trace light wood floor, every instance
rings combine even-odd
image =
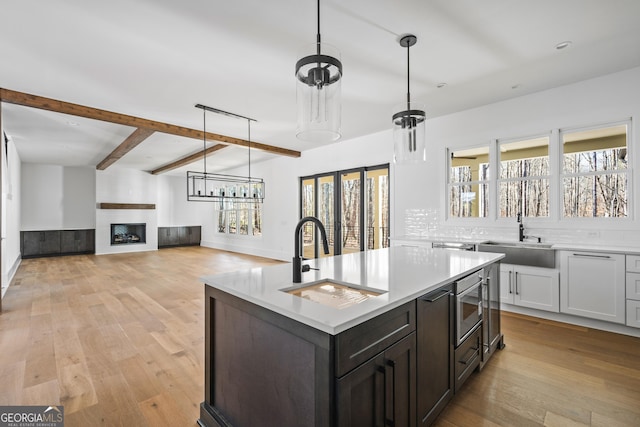
[[[203,286],[197,278],[204,275],[278,263],[271,260],[217,251],[207,248],[189,247],[134,254],[46,258],[23,261],[3,301],[3,312],[0,316],[0,405],[37,405],[64,404],[66,426],[194,426],[203,396]],[[472,376],[464,389],[456,396],[436,423],[439,427],[493,425],[513,426],[544,425],[640,426],[640,339],[504,313],[502,318],[507,348],[497,353],[481,374]]]

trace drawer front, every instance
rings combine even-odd
[[[459,347],[455,349],[455,366],[454,370],[455,374],[455,392],[457,393],[463,384],[467,379],[476,369],[479,365],[480,360],[481,340],[481,329],[479,326]]]
[[[640,301],[631,300],[627,300],[627,305],[626,310],[627,316],[626,321],[626,325],[633,327],[640,328]]]
[[[640,273],[640,255],[627,255],[626,258],[626,270],[627,272],[631,272]]]
[[[335,342],[335,354],[336,376],[340,377],[350,371],[404,337],[415,331],[416,320],[414,300],[399,307],[345,331],[337,336]]]
[[[640,300],[640,273],[626,273],[626,299],[636,300]]]

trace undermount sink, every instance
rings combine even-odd
[[[339,309],[343,309],[363,302],[371,298],[376,297],[386,292],[369,288],[365,288],[350,284],[342,283],[328,279],[324,279],[304,285],[281,289],[281,291],[324,305],[330,306]]]
[[[525,265],[538,267],[555,268],[555,249],[553,249],[551,244],[536,243],[530,242],[509,242],[490,241],[478,245],[478,251],[483,252],[504,253],[505,257],[501,261],[507,264]]]

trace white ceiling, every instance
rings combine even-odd
[[[252,126],[251,140],[300,151],[318,146],[295,139],[296,118],[294,64],[306,52],[301,49],[315,41],[316,4],[314,0],[188,0],[110,0],[22,0],[3,3],[0,25],[0,87],[201,130],[202,111],[193,107],[198,103],[258,119]],[[344,140],[389,128],[393,106],[404,100],[406,88],[406,51],[397,44],[398,36],[409,32],[418,36],[418,44],[411,48],[411,97],[426,103],[428,116],[434,117],[634,67],[640,66],[640,0],[321,0],[322,40],[340,48],[344,69],[342,131]],[[66,165],[96,165],[135,129],[3,103],[2,110],[3,127],[17,145],[22,161]],[[202,141],[155,133],[113,166],[151,170],[202,149]],[[216,172],[247,163],[247,149],[233,146],[217,152],[207,160],[207,171]],[[247,122],[207,113],[207,131],[247,139]],[[275,157],[252,149],[252,162]],[[569,39],[574,43],[568,49],[556,50],[555,44]],[[188,170],[203,170],[200,163],[172,171],[181,174]]]

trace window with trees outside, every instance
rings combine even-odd
[[[450,165],[448,181],[450,206],[449,217],[487,217],[489,210],[489,181],[490,177],[489,146],[453,151],[450,152]]]
[[[300,216],[315,216],[322,222],[327,233],[330,252],[327,256],[321,251],[314,224],[308,221],[303,227],[303,257],[310,258],[337,255],[366,250],[388,247],[389,239],[389,165],[373,166],[341,171],[329,172],[307,177],[300,178]]]
[[[629,178],[627,136],[629,123],[625,122],[617,125],[581,130],[564,130],[560,132],[562,147],[562,213],[565,218],[628,217],[628,184]]]
[[[218,232],[231,235],[260,236],[262,233],[262,207],[260,203],[252,204],[229,201],[223,201],[217,206]]]
[[[498,141],[499,161],[500,168],[497,187],[498,191],[498,217],[503,218],[516,217],[519,213],[524,217],[549,217],[549,136],[535,138],[506,142]]]

